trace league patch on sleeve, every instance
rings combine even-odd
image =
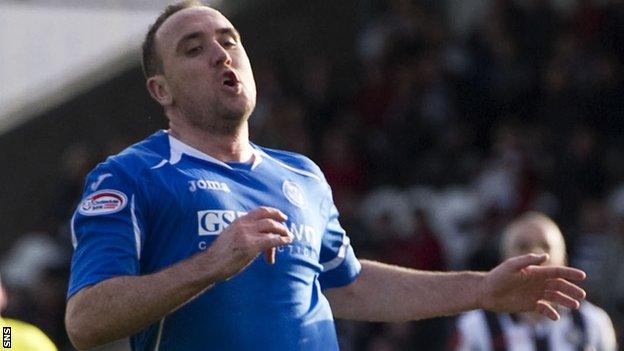
[[[124,193],[114,190],[108,189],[104,189],[91,194],[80,203],[79,208],[79,213],[86,216],[92,216],[116,213],[117,212],[122,210],[127,204],[127,197]]]

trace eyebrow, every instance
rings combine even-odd
[[[190,40],[196,39],[200,37],[201,37],[202,33],[198,31],[196,32],[194,32],[187,34],[181,38],[176,46],[176,51],[179,51],[184,43]]]
[[[215,31],[217,35],[228,35],[232,37],[236,40],[240,42],[240,34],[235,28],[231,27],[226,27],[224,28],[220,28]],[[196,31],[185,35],[179,40],[177,46],[176,44],[176,49],[179,51],[182,45],[187,41],[199,38],[204,34],[200,31]]]
[[[233,27],[227,27],[223,28],[220,28],[216,30],[216,33],[220,35],[229,35],[231,36],[238,41],[240,41],[240,35],[238,31]]]

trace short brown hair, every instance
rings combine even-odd
[[[186,0],[182,1],[179,1],[166,7],[153,24],[150,26],[142,45],[142,64],[143,72],[146,78],[149,78],[157,74],[163,73],[163,67],[161,58],[156,49],[155,36],[157,31],[166,20],[174,14],[186,8],[207,6],[199,0]]]

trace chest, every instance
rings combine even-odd
[[[277,208],[288,216],[288,220],[284,223],[295,238],[294,243],[277,249],[283,259],[306,260],[317,263],[326,219],[322,187],[317,180],[294,174],[276,171],[270,169],[263,172],[255,172],[251,170],[216,170],[204,167],[188,167],[183,169],[169,169],[156,179],[156,197],[149,205],[153,226],[148,233],[152,238],[146,240],[146,248],[161,257],[170,256],[169,261],[179,260],[201,251],[208,249],[224,230],[240,217],[261,206]]]

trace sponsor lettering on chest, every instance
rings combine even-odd
[[[230,189],[226,183],[218,181],[205,179],[196,180],[188,181],[188,187],[189,191],[194,192],[201,190],[208,190],[221,191],[229,193],[231,192]]]
[[[197,212],[198,228],[198,234],[200,238],[203,237],[217,236],[237,219],[247,213],[242,211],[214,209],[215,210],[205,210]],[[306,256],[310,256],[315,254],[314,248],[320,247],[320,233],[312,226],[300,223],[296,223],[289,220],[283,223],[293,235],[295,239],[293,243],[280,248],[278,252],[283,252],[285,248],[289,248],[291,254],[298,253]],[[204,240],[199,242],[199,250],[205,250],[208,246],[208,242]]]

